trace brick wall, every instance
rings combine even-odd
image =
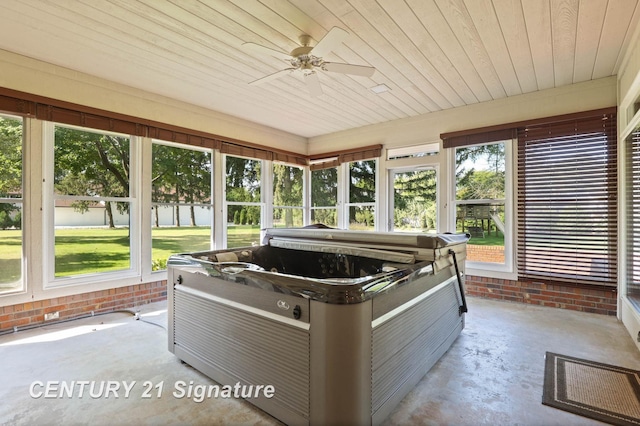
[[[166,300],[167,294],[166,281],[148,283],[74,295],[8,306],[0,307],[0,332],[28,326],[45,324],[44,314],[59,311],[59,320],[63,320],[90,315],[92,311],[97,314],[132,308],[143,304]],[[616,315],[617,303],[617,293],[613,290],[590,289],[563,285],[534,282],[524,282],[466,275],[466,293],[473,296],[587,312],[608,315]]]
[[[616,315],[617,305],[617,293],[613,290],[593,289],[555,283],[531,282],[524,282],[482,277],[466,276],[466,293],[475,296],[572,310],[609,315]],[[498,246],[487,246],[468,244],[466,260],[473,261],[504,263],[504,247]]]
[[[154,282],[106,290],[85,293],[8,306],[0,307],[0,332],[13,329],[28,326],[44,324],[44,315],[48,313],[59,312],[59,321],[89,315],[93,312],[97,314],[132,308],[143,304],[166,300],[167,294],[166,281]],[[45,323],[54,323],[55,319]]]
[[[495,263],[499,263],[503,264],[505,261],[504,246],[488,246],[468,244],[467,247],[466,259],[469,261],[490,262]]]
[[[466,293],[473,296],[530,304],[608,315],[616,315],[617,307],[617,294],[615,290],[593,289],[588,288],[538,282],[519,281],[473,276],[467,275],[465,281]]]

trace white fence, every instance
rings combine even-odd
[[[71,207],[55,207],[55,226],[62,227],[73,227],[80,226],[84,227],[97,226],[106,226],[109,224],[106,209],[101,206],[97,207],[90,207],[87,212],[83,213],[77,212]],[[158,206],[158,226],[173,226],[177,225],[177,215],[175,207],[167,206]],[[195,222],[196,226],[210,226],[212,222],[212,209],[206,207],[194,206]],[[121,213],[114,207],[112,210],[113,214],[113,218],[115,226],[129,226],[129,213]],[[180,225],[185,226],[191,226],[191,215],[189,206],[179,206]],[[156,213],[154,208],[151,213],[151,220],[152,226],[156,226]]]

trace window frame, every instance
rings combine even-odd
[[[265,228],[265,224],[270,223],[271,213],[267,219],[268,210],[266,201],[266,197],[272,198],[272,195],[267,195],[273,192],[271,179],[272,173],[272,168],[269,161],[258,158],[224,153],[222,155],[221,168],[222,178],[221,182],[222,208],[221,226],[222,226],[222,249],[228,248],[228,207],[232,205],[243,206],[255,206],[260,208],[260,229]],[[233,157],[248,160],[260,162],[260,172],[261,176],[260,189],[260,202],[245,202],[227,201],[227,195],[226,174],[228,157]],[[260,241],[262,238],[262,230],[261,232]]]
[[[359,231],[375,232],[381,229],[380,218],[379,199],[378,192],[382,189],[380,183],[380,159],[377,157],[350,161],[342,163],[339,167],[342,167],[344,178],[342,181],[342,192],[344,199],[342,204],[343,208],[339,212],[339,220],[342,216],[342,227],[347,230],[352,230],[351,226],[350,207],[360,208],[368,207],[373,209],[374,226],[370,229],[363,229]],[[351,202],[351,171],[350,164],[357,162],[367,162],[372,160],[375,164],[375,171],[373,175],[375,188],[373,192],[374,194],[374,200],[369,202]],[[340,201],[340,188],[338,197]]]
[[[640,253],[640,214],[637,210],[640,205],[640,169],[640,119],[635,129],[631,130],[623,140],[622,154],[624,159],[623,167],[626,172],[624,179],[624,196],[626,204],[620,213],[624,214],[626,231],[621,235],[626,235],[626,240],[622,245],[624,252],[621,257],[626,266],[622,267],[619,274],[622,278],[620,295],[633,303],[636,308],[640,310],[640,261],[638,257]]]
[[[334,165],[321,169],[313,169],[308,167],[308,185],[305,185],[305,188],[308,188],[308,197],[305,197],[305,200],[308,200],[308,223],[304,224],[319,223],[312,220],[313,215],[313,211],[320,210],[335,210],[336,214],[336,227],[341,227],[341,214],[340,210],[342,189],[341,188],[343,180],[341,171],[342,169],[342,165]],[[335,169],[336,173],[336,180],[335,184],[336,188],[336,203],[332,206],[313,206],[313,172],[331,168]]]
[[[450,229],[455,232],[456,228],[457,210],[459,205],[485,204],[493,202],[504,203],[505,221],[504,249],[505,263],[498,263],[471,261],[467,259],[465,262],[467,271],[470,275],[487,276],[513,280],[517,278],[515,263],[515,246],[517,237],[515,232],[516,218],[516,198],[515,183],[517,174],[516,149],[517,139],[505,139],[495,141],[455,146],[448,149],[449,155],[449,176],[450,180],[449,203],[449,217]],[[457,200],[456,155],[457,148],[467,148],[486,145],[498,144],[504,142],[505,152],[505,199],[499,199]]]
[[[268,199],[270,205],[266,207],[271,213],[271,227],[275,227],[273,220],[273,215],[276,209],[291,210],[300,210],[301,212],[302,226],[308,225],[307,218],[308,216],[306,212],[308,204],[304,201],[307,200],[306,194],[307,186],[306,182],[307,178],[306,167],[301,165],[279,161],[271,161],[269,165],[271,188],[269,193],[270,195]],[[274,169],[276,165],[295,168],[299,169],[301,172],[302,185],[301,186],[301,192],[300,205],[275,205],[275,171]]]
[[[215,154],[214,149],[198,147],[191,145],[176,143],[154,138],[150,139],[151,147],[149,151],[150,159],[150,165],[149,169],[150,177],[149,182],[150,204],[152,211],[157,206],[168,206],[172,208],[179,207],[187,207],[191,206],[209,208],[209,250],[214,250],[215,212],[215,199],[214,195],[215,173]],[[211,168],[209,203],[191,203],[157,202],[153,200],[153,163],[153,145],[160,145],[175,148],[201,152],[208,154],[210,158]],[[166,269],[156,270],[152,270],[153,260],[153,230],[155,229],[153,216],[149,222],[150,232],[149,236],[150,242],[149,265],[143,265],[143,271],[148,267],[151,274],[159,274],[166,271]]]
[[[43,165],[43,233],[42,237],[43,279],[43,290],[134,278],[141,276],[141,226],[142,218],[138,193],[141,183],[141,137],[48,121],[43,121],[43,147],[42,151]],[[111,135],[129,138],[130,143],[129,150],[130,159],[129,170],[129,197],[91,197],[91,200],[125,202],[129,203],[129,243],[130,265],[129,269],[87,274],[80,274],[55,278],[55,200],[60,199],[86,199],[90,197],[56,196],[54,186],[54,167],[55,130],[56,126],[94,133]]]
[[[22,133],[21,148],[21,196],[18,198],[0,197],[0,204],[19,204],[20,208],[21,221],[20,234],[21,245],[20,250],[20,279],[15,282],[20,284],[14,289],[4,291],[0,291],[0,297],[13,296],[23,294],[27,292],[26,260],[27,258],[26,253],[28,240],[26,226],[29,216],[27,209],[29,196],[27,182],[29,174],[27,168],[29,163],[25,160],[27,157],[27,131],[28,121],[23,117],[4,113],[0,111],[0,118],[19,121],[21,122]]]
[[[389,160],[396,162],[395,166],[386,167],[388,177],[387,190],[386,206],[388,210],[387,217],[387,223],[384,230],[390,232],[411,232],[409,231],[397,231],[395,228],[395,202],[394,200],[395,190],[394,186],[396,174],[425,170],[430,170],[435,173],[436,187],[435,191],[436,221],[435,232],[438,233],[442,229],[441,222],[441,189],[442,185],[440,181],[441,177],[439,162],[426,162],[421,164],[411,165],[399,165],[407,162],[405,158],[395,160]],[[437,154],[432,156],[435,158]]]

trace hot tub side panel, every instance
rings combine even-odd
[[[170,299],[169,348],[176,356],[222,385],[273,385],[276,393],[271,399],[263,396],[247,400],[287,424],[308,424],[310,407],[309,394],[309,353],[310,339],[308,322],[287,318],[234,300],[243,298],[234,294],[234,290],[246,290],[239,286],[229,292],[228,283],[198,274],[194,274],[183,271],[175,271],[169,276],[174,279]],[[249,288],[253,299],[257,298],[277,309],[277,301],[293,297]],[[308,321],[308,305],[302,304],[305,315]],[[215,294],[222,287],[226,297]]]
[[[371,414],[373,424],[380,424],[388,417],[397,405],[416,385],[451,346],[464,327],[464,315],[460,311],[460,299],[457,279],[448,269],[436,275],[443,281],[424,293],[374,320],[372,324],[372,346],[371,377],[372,381]]]

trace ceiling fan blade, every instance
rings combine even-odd
[[[317,72],[312,72],[308,74],[304,74],[304,80],[309,91],[311,95],[315,97],[319,96],[323,94],[323,92]]]
[[[351,64],[326,62],[322,64],[322,69],[326,71],[347,74],[370,77],[374,74],[375,68],[367,66],[355,65]]]
[[[292,57],[288,53],[273,49],[256,43],[246,42],[242,44],[243,47],[262,54],[269,54],[278,58],[289,59]]]
[[[294,68],[287,68],[265,76],[253,81],[252,81],[247,84],[252,85],[258,85],[278,78],[288,73],[290,73],[296,69]]]
[[[331,52],[335,48],[339,46],[350,34],[346,31],[338,27],[333,27],[318,43],[311,51],[309,54],[318,57],[322,57]]]

